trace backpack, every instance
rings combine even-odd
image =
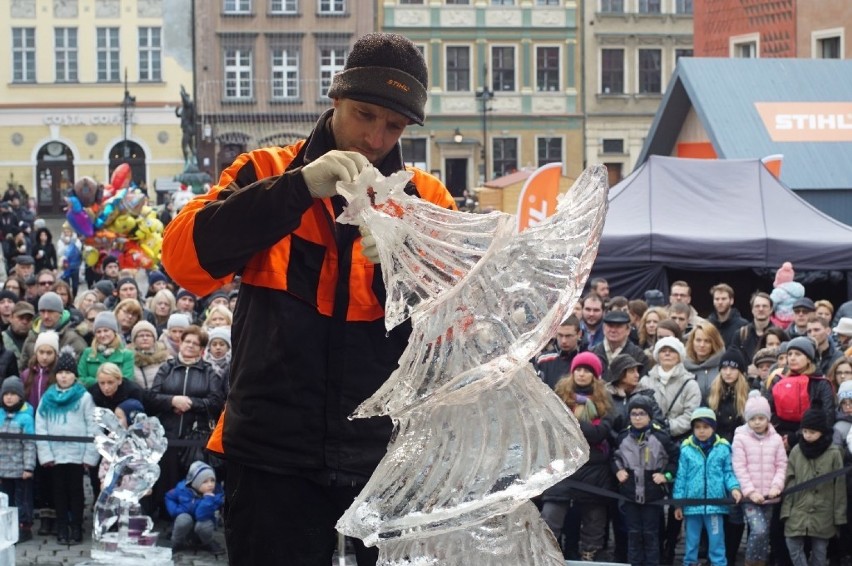
[[[784,377],[774,385],[771,391],[775,407],[775,413],[781,420],[796,422],[800,422],[805,412],[810,406],[810,400],[808,391],[808,387],[810,379],[807,375],[796,375]]]

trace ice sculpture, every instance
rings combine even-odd
[[[376,238],[387,294],[385,323],[390,329],[410,317],[413,330],[399,367],[374,395],[362,403],[353,418],[389,415],[397,425],[387,452],[370,481],[336,525],[341,532],[380,546],[380,564],[398,566],[413,564],[563,564],[563,560],[553,538],[526,500],[575,472],[588,459],[588,447],[571,412],[534,373],[528,361],[541,350],[577,300],[595,257],[607,206],[606,168],[599,166],[588,168],[560,201],[555,215],[518,235],[513,216],[498,212],[478,215],[450,211],[403,193],[411,173],[399,172],[386,179],[368,167],[354,183],[337,185],[350,204],[338,221],[368,226]]]
[[[152,532],[153,522],[150,517],[142,514],[138,501],[150,491],[160,475],[158,463],[168,446],[163,427],[157,418],[139,414],[124,428],[113,412],[103,408],[95,408],[95,420],[106,433],[97,435],[95,441],[99,452],[109,465],[94,511],[93,544],[91,554],[93,561],[86,564],[105,564],[118,565],[145,564],[149,566],[172,565],[170,549],[156,546],[159,533]]]

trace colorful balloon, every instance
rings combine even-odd
[[[123,189],[129,186],[132,176],[132,172],[128,163],[120,163],[113,172],[110,179],[110,184],[113,190]]]
[[[100,198],[101,188],[99,184],[93,178],[86,176],[82,176],[74,183],[73,193],[79,200],[83,207],[89,207],[98,202]]]
[[[74,196],[67,196],[68,208],[66,216],[68,222],[74,231],[85,237],[90,237],[94,234],[94,230],[92,222],[89,216],[83,207],[78,197]]]

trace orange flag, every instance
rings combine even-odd
[[[555,213],[559,188],[559,182],[563,166],[561,162],[547,164],[537,169],[526,181],[519,195],[517,218],[518,222],[518,233],[529,227],[537,225]]]

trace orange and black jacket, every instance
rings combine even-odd
[[[240,273],[242,282],[234,319],[231,383],[226,409],[208,447],[232,461],[275,472],[299,474],[326,481],[362,482],[370,475],[384,453],[392,429],[388,418],[347,420],[348,415],[389,377],[406,345],[411,328],[402,324],[388,334],[383,324],[385,292],[380,269],[362,255],[358,228],[334,222],[344,206],[343,198],[312,199],[301,174],[301,167],[335,147],[330,128],[331,109],[322,116],[308,139],[286,147],[260,149],[239,156],[209,193],[190,201],[165,230],[162,261],[174,281],[201,296],[211,293]],[[414,168],[414,176],[406,191],[450,209],[456,204],[439,179]],[[405,167],[398,148],[378,168],[386,176]],[[273,175],[282,175],[274,184],[255,182]]]

